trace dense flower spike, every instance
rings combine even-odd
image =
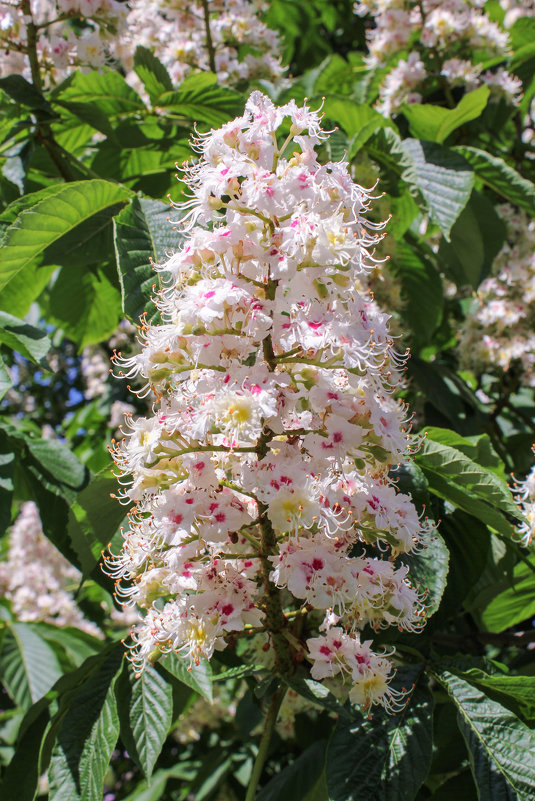
[[[497,367],[506,371],[516,364],[520,371],[522,383],[535,387],[535,222],[526,213],[504,203],[498,210],[507,227],[506,241],[493,263],[492,275],[479,286],[475,300],[467,316],[461,332],[459,350],[462,366],[480,374],[486,371],[491,372]]]
[[[111,43],[125,24],[127,13],[127,6],[117,0],[24,0],[20,2],[5,2],[0,4],[0,43],[2,47],[2,57],[0,61],[0,77],[13,73],[20,74],[35,82],[36,76],[32,72],[29,53],[35,44],[41,74],[38,80],[48,84],[55,84],[77,66],[97,68],[102,67],[106,61]]]
[[[424,91],[444,88],[450,100],[452,87],[463,86],[468,92],[486,83],[496,99],[504,97],[509,103],[518,104],[522,88],[521,82],[502,67],[495,70],[483,69],[481,63],[493,57],[506,57],[510,41],[507,32],[489,18],[480,0],[426,0],[422,2],[399,0],[358,0],[354,5],[355,13],[362,16],[372,13],[375,27],[368,29],[369,63],[374,67],[387,64],[391,58],[399,54],[397,62],[388,72],[380,87],[378,108],[386,117],[398,112],[404,103],[421,103]],[[510,25],[514,19],[526,12],[515,3],[501,2],[507,12],[505,24]]]
[[[75,602],[74,593],[77,589],[81,578],[79,571],[71,565],[44,535],[37,507],[34,502],[25,502],[10,532],[9,550],[5,561],[0,561],[0,592],[11,604],[14,615],[21,621],[43,621],[59,626],[71,626],[98,637],[103,636],[98,626],[85,618]]]
[[[206,3],[196,0],[133,0],[123,35],[117,42],[116,54],[127,72],[127,79],[136,86],[140,83],[133,69],[133,55],[138,44],[150,48],[167,68],[174,83],[178,84],[193,71],[212,69],[221,83],[233,85],[258,79],[279,80],[283,71],[278,56],[279,48],[278,34],[263,23],[259,16],[265,8],[265,4],[256,0],[210,0]]]
[[[517,491],[515,497],[521,511],[525,518],[525,522],[518,528],[517,532],[521,539],[524,546],[527,547],[532,543],[535,533],[535,466],[533,466],[525,479],[516,483],[515,487]]]
[[[237,632],[267,630],[277,672],[288,673],[305,654],[316,678],[337,675],[351,686],[351,697],[364,707],[378,702],[392,709],[400,702],[388,683],[393,674],[387,654],[373,653],[370,640],[360,641],[359,630],[393,625],[414,632],[424,624],[421,598],[409,582],[406,566],[395,566],[394,557],[417,549],[433,526],[419,517],[409,496],[396,491],[388,471],[410,454],[408,410],[394,396],[404,359],[395,352],[386,317],[370,295],[356,289],[374,264],[373,250],[384,226],[367,221],[371,192],[352,182],[345,162],[319,164],[314,147],[329,135],[321,129],[319,114],[292,102],[279,108],[258,92],[251,94],[243,116],[197,139],[199,161],[185,170],[192,197],[181,208],[187,235],[184,245],[159,268],[168,281],[157,298],[163,324],[143,327],[142,354],[117,362],[122,375],[141,377],[156,400],[154,417],[127,420],[124,439],[114,447],[114,459],[125,477],[122,498],[135,504],[121,554],[106,561],[124,601],[145,611],[133,633],[132,660],[138,669],[171,649],[195,661],[223,647]],[[298,645],[287,633],[287,616],[319,610],[325,632]],[[310,621],[305,622],[307,636],[318,632]]]

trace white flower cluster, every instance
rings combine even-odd
[[[507,372],[514,361],[521,368],[521,381],[527,385],[535,387],[535,220],[506,203],[497,208],[507,227],[507,239],[493,264],[492,273],[478,288],[476,298],[466,317],[460,336],[459,351],[462,366],[479,374],[498,366]]]
[[[0,563],[0,594],[10,601],[13,612],[17,619],[24,622],[44,621],[59,626],[71,626],[97,637],[102,637],[99,627],[86,619],[75,603],[73,593],[78,587],[81,577],[79,571],[71,565],[43,534],[39,513],[34,502],[26,502],[22,506],[19,514],[10,531],[8,557]]]
[[[489,86],[494,97],[504,97],[512,104],[518,104],[522,83],[504,69],[482,71],[473,54],[483,55],[487,58],[507,55],[509,43],[508,34],[485,13],[482,0],[422,0],[360,0],[354,4],[355,13],[362,16],[372,14],[376,26],[368,30],[369,62],[372,67],[383,65],[394,55],[408,53],[407,58],[400,58],[384,79],[380,88],[378,109],[387,117],[395,113],[406,103],[421,103],[423,86],[438,88],[445,84],[448,90],[461,84],[469,91],[485,83]]]
[[[259,79],[278,80],[283,72],[278,55],[280,46],[277,33],[265,25],[259,16],[266,6],[263,2],[243,0],[208,0],[205,10],[202,0],[133,0],[124,33],[116,44],[116,54],[126,71],[128,81],[138,87],[139,81],[133,70],[133,55],[137,46],[141,45],[151,49],[168,70],[174,83],[179,84],[193,70],[211,70],[214,66],[219,82],[232,85]],[[210,49],[214,54],[211,64]],[[209,28],[210,42],[208,38],[207,24]]]
[[[43,82],[47,84],[55,84],[77,66],[99,68],[105,63],[110,44],[125,23],[127,11],[125,4],[114,0],[29,0],[25,2],[0,2],[0,44],[2,51],[0,62],[0,77],[10,74],[22,74],[28,81],[32,79],[27,47],[32,45],[35,36],[35,45]],[[82,23],[79,27],[72,23]]]
[[[533,466],[525,479],[515,483],[516,494],[515,499],[519,506],[522,513],[526,519],[525,523],[518,527],[517,532],[521,539],[524,547],[528,547],[532,543],[535,532],[535,466]]]
[[[386,315],[380,312],[371,296],[354,288],[374,262],[368,250],[378,242],[381,227],[362,217],[370,203],[369,191],[352,182],[346,162],[319,164],[314,148],[329,135],[321,130],[319,114],[291,102],[279,108],[257,91],[250,96],[243,116],[199,138],[200,160],[185,171],[192,196],[182,209],[189,235],[182,246],[160,269],[172,277],[157,299],[163,324],[144,327],[142,354],[118,362],[124,376],[142,376],[157,402],[154,416],[127,420],[128,435],[113,449],[116,462],[124,476],[123,500],[135,504],[121,554],[107,559],[108,569],[118,580],[118,595],[146,612],[133,632],[132,660],[138,669],[170,650],[195,661],[225,647],[227,637],[266,629],[279,673],[291,670],[295,646],[312,664],[313,677],[339,676],[351,684],[351,697],[364,707],[377,702],[391,709],[399,700],[388,684],[393,672],[390,660],[359,639],[361,628],[390,626],[417,632],[425,622],[421,598],[394,557],[415,550],[433,525],[420,519],[409,495],[397,492],[388,471],[410,453],[408,410],[393,398],[403,359],[394,352]],[[325,631],[297,646],[288,631],[290,618],[317,609]]]

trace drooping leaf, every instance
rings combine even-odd
[[[44,199],[30,208],[23,211],[5,231],[3,242],[3,260],[0,269],[0,288],[6,285],[16,274],[40,255],[46,249],[92,216],[105,209],[127,201],[131,194],[129,190],[119,185],[98,179],[68,183],[52,196]]]
[[[314,743],[301,753],[295,761],[281,771],[263,787],[257,796],[257,801],[280,801],[280,799],[307,799],[309,794],[314,788],[323,773],[325,759],[326,741],[321,740]]]
[[[508,520],[507,515],[515,519],[521,519],[520,512],[513,499],[509,487],[493,473],[470,459],[457,449],[438,443],[427,437],[415,459],[427,477],[431,491],[439,496],[478,518],[495,530],[509,537],[513,524]]]
[[[0,535],[2,535],[11,522],[11,504],[14,486],[13,481],[15,466],[15,454],[4,436],[0,433]],[[1,386],[2,375],[0,368],[0,388]],[[2,394],[0,390],[0,400]]]
[[[127,509],[119,503],[115,495],[117,488],[117,480],[109,475],[109,470],[105,469],[92,477],[90,483],[81,491],[70,505],[69,513],[68,530],[73,546],[77,551],[84,575],[88,575],[92,573],[98,564],[102,550],[108,546],[125,516]]]
[[[508,710],[486,697],[482,691],[448,671],[444,670],[436,673],[438,679],[448,693],[458,711],[458,722],[469,752],[471,768],[481,799],[503,799],[507,801],[531,801],[535,784],[535,732],[531,730]]]
[[[506,234],[505,224],[485,195],[473,190],[469,201],[452,228],[450,242],[441,242],[438,256],[445,273],[460,287],[471,285],[475,290],[491,270],[493,261],[502,247]]]
[[[114,219],[114,230],[117,265],[122,294],[123,311],[134,321],[138,322],[140,315],[146,312],[149,323],[157,317],[157,310],[152,299],[159,280],[152,263],[158,263],[165,259],[167,253],[178,247],[184,236],[174,229],[169,220],[169,206],[158,201],[136,198]]]
[[[210,663],[206,660],[201,660],[198,665],[190,667],[189,661],[182,659],[175,653],[171,653],[159,660],[159,664],[167,671],[176,678],[199,694],[212,704],[212,692],[211,669]]]
[[[8,634],[4,637],[0,659],[2,679],[12,698],[19,706],[26,710],[43,696],[54,684],[62,674],[62,669],[53,648],[39,635],[31,623],[11,623]]]
[[[93,670],[85,675],[81,683],[64,695],[61,722],[58,727],[55,744],[52,751],[49,771],[50,797],[54,801],[102,801],[104,777],[119,734],[119,722],[114,686],[122,661],[122,649],[114,647],[101,656],[94,657]]]
[[[0,311],[0,344],[6,345],[34,363],[49,369],[44,358],[51,346],[50,340],[44,331],[21,320],[6,312]]]
[[[171,684],[152,666],[147,666],[139,676],[135,676],[131,666],[125,664],[116,687],[122,740],[130,754],[140,767],[146,777],[150,778],[172,722],[173,705]]]
[[[523,209],[533,216],[535,215],[535,184],[522,176],[502,159],[483,150],[470,146],[462,146],[455,149],[472,167],[479,178],[494,191],[507,200]]]
[[[530,620],[535,614],[535,563],[531,562],[531,567],[527,564],[522,562],[514,568],[512,579],[504,577],[501,582],[493,587],[493,596],[481,612],[481,619],[485,628],[492,632],[500,632],[525,620]]]
[[[449,551],[441,535],[437,531],[423,541],[423,549],[414,555],[404,557],[402,561],[409,566],[411,582],[416,583],[425,593],[426,619],[432,616],[438,609],[446,587],[449,569]]]
[[[523,675],[506,675],[498,673],[490,675],[478,668],[472,668],[466,671],[454,670],[455,674],[464,680],[481,689],[489,697],[514,712],[517,716],[526,721],[532,726],[535,721],[535,677]]]
[[[401,309],[401,313],[404,319],[413,331],[417,347],[428,344],[441,319],[444,303],[442,283],[439,273],[431,262],[419,254],[405,242],[397,242],[389,267],[400,282],[406,302]]]
[[[326,777],[330,801],[413,801],[429,770],[431,760],[433,699],[431,693],[419,680],[412,690],[407,704],[403,710],[394,715],[389,715],[380,709],[375,711],[371,720],[364,717],[358,722],[339,721],[328,746],[326,761]],[[395,687],[405,680],[407,686],[418,677],[418,669],[399,669]]]
[[[52,111],[49,103],[34,85],[26,80],[22,75],[12,74],[5,77],[0,78],[0,88],[14,100],[30,109],[45,113],[51,117]]]
[[[474,181],[474,175],[468,163],[458,154],[451,150],[435,143],[406,138],[402,143],[402,149],[410,161],[410,167],[404,172],[403,177],[418,190],[428,210],[432,220],[437,223],[445,238],[449,240],[451,229],[469,200]]]

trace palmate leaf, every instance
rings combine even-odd
[[[446,670],[435,673],[437,678],[446,690],[458,710],[458,723],[469,752],[472,772],[477,785],[480,798],[495,801],[532,801],[535,784],[535,732],[529,728],[507,709],[486,697],[482,690]]]
[[[326,778],[330,801],[413,801],[419,788],[428,774],[431,759],[433,698],[430,692],[419,678],[421,667],[416,666],[409,668],[400,668],[392,686],[409,688],[413,681],[417,682],[411,692],[406,707],[396,715],[389,715],[382,710],[374,710],[371,721],[363,716],[359,722],[339,721],[328,746],[326,761]]]
[[[135,676],[131,665],[125,664],[116,687],[122,740],[130,754],[141,768],[146,778],[150,777],[172,722],[173,705],[171,684],[152,666],[147,666],[139,676]]]
[[[2,241],[3,249],[3,259],[0,268],[0,289],[6,285],[16,274],[30,264],[48,248],[89,218],[104,210],[127,202],[132,193],[124,187],[104,180],[97,179],[68,183],[51,196],[24,210],[6,230]]]
[[[80,667],[81,682],[61,698],[56,740],[52,752],[49,771],[50,801],[102,801],[104,777],[119,734],[119,722],[114,686],[122,661],[122,647],[112,647],[106,653],[93,658],[92,671],[84,671]]]

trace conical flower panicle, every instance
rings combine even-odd
[[[182,206],[188,238],[160,269],[173,277],[158,297],[163,323],[145,329],[143,351],[120,366],[124,374],[142,376],[155,399],[153,416],[128,421],[126,438],[115,448],[115,460],[126,477],[123,498],[135,504],[121,554],[108,560],[109,569],[118,579],[118,595],[143,611],[133,634],[132,660],[137,668],[171,650],[196,662],[249,630],[266,629],[274,651],[276,671],[288,674],[304,656],[311,664],[311,675],[318,679],[337,675],[351,687],[351,698],[364,707],[377,702],[393,709],[400,700],[388,683],[393,674],[388,654],[373,653],[371,640],[360,641],[359,631],[367,624],[375,629],[391,625],[414,632],[424,624],[422,600],[407,579],[407,567],[396,565],[395,556],[414,550],[431,524],[420,519],[409,496],[396,491],[388,471],[410,453],[408,410],[394,398],[404,359],[395,353],[386,316],[370,297],[355,290],[359,277],[374,265],[373,250],[383,228],[365,221],[371,193],[351,180],[346,163],[319,164],[314,147],[329,135],[321,130],[319,114],[291,102],[279,108],[258,92],[252,93],[243,116],[197,139],[199,161],[186,171],[192,198]],[[305,623],[301,643],[286,634],[290,619],[300,608]],[[320,610],[325,620],[320,632],[306,621],[309,610]]]

